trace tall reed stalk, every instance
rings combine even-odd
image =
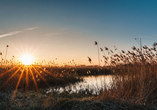
[[[6,57],[7,57],[7,53],[9,45],[6,45],[6,49],[5,60],[5,64],[7,64]]]
[[[0,52],[1,60],[1,67],[3,63],[2,60],[3,62],[2,57],[2,52]]]
[[[98,62],[100,68],[100,56],[98,43],[95,41],[95,45],[97,45],[98,53]]]

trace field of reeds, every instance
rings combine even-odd
[[[152,47],[145,46],[141,46],[137,48],[133,46],[131,51],[126,52],[122,50],[120,52],[113,54],[110,55],[110,58],[105,57],[105,61],[108,62],[106,60],[110,59],[110,66],[111,70],[114,71],[115,75],[120,76],[120,80],[119,78],[115,79],[116,80],[110,90],[103,90],[101,94],[99,95],[100,99],[107,100],[114,102],[117,104],[123,105],[127,108],[137,105],[142,107],[138,108],[141,109],[146,109],[150,107],[154,107],[155,110],[157,106],[157,86],[156,88],[157,80],[157,51],[156,49],[157,43],[154,43]],[[108,51],[109,51],[107,47],[106,49]]]
[[[44,110],[42,109],[48,110],[52,109],[61,110],[75,110],[73,109],[84,110],[88,109],[95,110],[100,110],[104,109],[111,110],[115,109],[120,110],[136,109],[137,110],[141,109],[142,110],[148,109],[153,110],[157,109],[157,86],[156,88],[157,80],[157,53],[156,46],[157,48],[157,43],[154,43],[152,47],[142,46],[138,47],[133,46],[131,51],[117,50],[116,47],[114,51],[106,47],[100,49],[97,42],[95,42],[99,51],[105,53],[109,54],[102,56],[104,61],[104,66],[100,66],[84,67],[79,66],[51,67],[46,67],[37,65],[31,66],[21,66],[21,69],[19,66],[11,68],[6,67],[0,69],[0,83],[1,87],[0,106],[1,109],[6,109],[8,108],[13,109],[17,109]],[[89,75],[98,75],[101,74],[112,74],[117,77],[114,79],[110,89],[102,89],[100,94],[94,95],[90,93],[70,93],[67,91],[63,91],[62,93],[50,92],[52,93],[47,93],[39,88],[43,86],[50,86],[58,84],[63,84],[77,81],[81,80],[78,76]],[[100,63],[100,55],[98,50],[98,60]],[[89,57],[88,57],[90,64],[93,60]],[[23,87],[24,91],[19,90]],[[33,87],[35,91],[33,93],[32,89]],[[5,91],[10,90],[10,93]],[[31,90],[27,92],[24,90]]]

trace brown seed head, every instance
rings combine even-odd
[[[112,49],[111,51],[110,49],[111,53],[113,53]]]
[[[144,47],[143,45],[143,49],[147,49],[149,48],[145,45]]]
[[[116,52],[117,49],[116,46],[114,46]]]
[[[136,47],[134,46],[131,48],[134,50],[136,50]]]
[[[97,45],[98,44],[95,40],[95,45]]]
[[[105,47],[104,46],[105,50],[109,50],[107,49],[109,48]]]
[[[122,49],[122,53],[125,53],[124,49],[123,51]]]
[[[156,50],[155,46],[154,48],[152,48],[150,49],[156,51]]]
[[[155,41],[153,45],[153,46],[157,46],[157,43]]]
[[[104,49],[100,48],[101,51],[104,51],[102,50]]]
[[[88,60],[91,64],[91,60],[92,61],[90,57],[88,57]]]

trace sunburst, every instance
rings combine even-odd
[[[29,54],[25,54],[21,56],[20,61],[23,62],[21,63],[25,65],[29,65],[33,64],[34,60],[33,56]]]
[[[14,91],[10,100],[9,106],[10,108],[10,104],[11,106],[16,96],[17,89],[20,87],[23,87],[20,85],[24,83],[25,87],[24,87],[26,91],[29,91],[30,86],[35,85],[32,87],[36,87],[33,89],[37,91],[39,90],[38,85],[39,87],[37,80],[39,79],[43,80],[44,83],[49,87],[51,87],[48,83],[45,78],[45,75],[47,73],[52,75],[52,73],[44,70],[46,69],[42,67],[38,65],[39,66],[35,65],[32,65],[32,63],[33,59],[30,59],[33,57],[29,56],[25,56],[21,57],[22,64],[20,63],[9,69],[4,71],[3,73],[0,73],[0,79],[5,79],[2,81],[4,81],[0,87],[0,89],[6,88],[5,87],[5,86],[11,83],[13,84],[14,82],[16,82],[14,86],[15,86],[15,87]],[[41,74],[39,71],[45,71],[45,74]],[[29,62],[25,61],[29,59],[30,57]],[[40,77],[36,78],[36,76],[37,75]],[[26,58],[28,58],[26,60],[25,58]],[[11,82],[13,81],[13,83]]]

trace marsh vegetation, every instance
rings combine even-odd
[[[104,66],[82,66],[84,67],[78,65],[72,66],[67,65],[62,67],[49,65],[45,66],[39,65],[29,65],[31,66],[18,65],[18,63],[13,63],[12,65],[8,66],[3,65],[0,70],[0,88],[1,96],[0,105],[1,109],[5,109],[9,107],[11,109],[57,109],[69,110],[76,109],[83,109],[81,110],[90,109],[120,109],[156,109],[157,105],[157,87],[155,86],[157,83],[157,51],[156,49],[157,43],[154,43],[152,47],[144,46],[137,47],[133,46],[131,51],[118,50],[116,47],[115,50],[110,50],[108,47],[100,48],[97,46],[100,51],[104,53],[108,53],[108,55],[103,54]],[[75,92],[69,89],[65,89],[60,93],[56,91],[47,92],[45,88],[53,87],[53,86],[57,87],[62,85],[74,83],[83,80],[82,76],[101,75],[109,75],[108,74],[115,75],[109,88],[101,88],[98,94],[93,94],[90,89],[92,88],[81,89],[80,91]],[[92,58],[88,57],[89,62],[92,63]],[[100,57],[98,53],[98,61]],[[34,101],[33,105],[30,104]],[[96,42],[95,45],[99,45]]]

